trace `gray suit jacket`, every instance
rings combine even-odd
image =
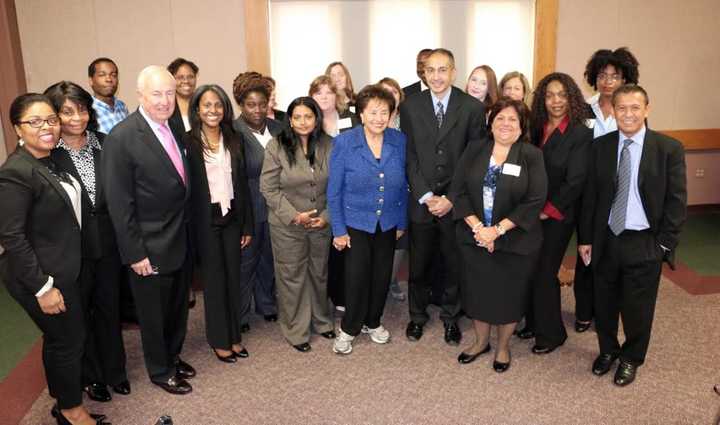
[[[233,123],[233,127],[238,134],[242,136],[246,167],[246,171],[255,222],[260,223],[267,221],[268,216],[266,202],[259,189],[259,181],[265,154],[265,149],[257,140],[252,131],[240,116]],[[271,119],[267,119],[267,126],[272,136],[275,137],[282,131],[282,123]]]

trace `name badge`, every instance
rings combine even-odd
[[[586,126],[591,129],[593,129],[595,125],[596,121],[595,119],[586,119]]]
[[[509,175],[517,177],[519,176],[521,171],[521,167],[518,165],[507,163],[506,162],[503,166],[502,170],[502,174]]]
[[[342,129],[351,128],[352,126],[352,122],[350,118],[343,118],[338,121],[338,130]]]
[[[349,106],[349,111],[354,114],[356,113],[356,107],[354,106]]]

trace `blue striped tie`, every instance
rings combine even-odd
[[[629,145],[633,142],[630,138],[623,141],[623,143],[617,173],[617,187],[611,210],[611,215],[610,228],[615,235],[622,233],[625,229],[628,202],[631,174],[631,158],[629,149]]]
[[[441,128],[442,124],[444,120],[445,113],[444,112],[444,107],[441,101],[438,101],[437,105],[438,109],[436,116],[438,123],[438,128]]]

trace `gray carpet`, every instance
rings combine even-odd
[[[491,369],[492,353],[469,365],[459,365],[455,359],[460,349],[446,345],[442,339],[442,326],[434,309],[423,340],[413,344],[404,337],[408,304],[389,301],[384,322],[394,339],[384,347],[370,342],[367,336],[359,337],[350,356],[342,357],[331,353],[331,342],[315,335],[311,353],[298,353],[282,339],[277,325],[256,320],[244,341],[252,356],[231,366],[217,361],[205,343],[201,302],[192,312],[183,358],[196,367],[199,376],[191,381],[195,391],[189,396],[172,396],[150,384],[144,370],[138,331],[125,331],[129,373],[134,392],[128,397],[116,395],[111,403],[88,403],[92,411],[106,413],[114,424],[151,425],[160,414],[170,414],[177,425],[242,424],[709,424],[717,423],[720,400],[711,387],[720,381],[720,329],[718,322],[720,295],[691,296],[668,281],[661,285],[649,355],[634,384],[623,389],[612,385],[612,373],[600,378],[591,375],[590,366],[598,351],[594,331],[577,335],[571,328],[574,319],[572,289],[562,290],[569,336],[567,343],[551,355],[540,357],[530,353],[531,342],[512,338],[512,368],[502,376]],[[44,391],[21,424],[51,424],[50,409],[52,401]],[[473,337],[468,320],[463,320],[464,347]]]

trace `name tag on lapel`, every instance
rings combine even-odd
[[[521,170],[521,166],[515,164],[505,163],[503,166],[502,170],[502,174],[509,175],[517,177],[520,175]]]
[[[354,115],[356,112],[356,107],[354,106],[349,106],[349,111],[353,113]]]
[[[338,130],[349,128],[353,127],[352,126],[352,122],[350,118],[343,118],[338,121]]]

